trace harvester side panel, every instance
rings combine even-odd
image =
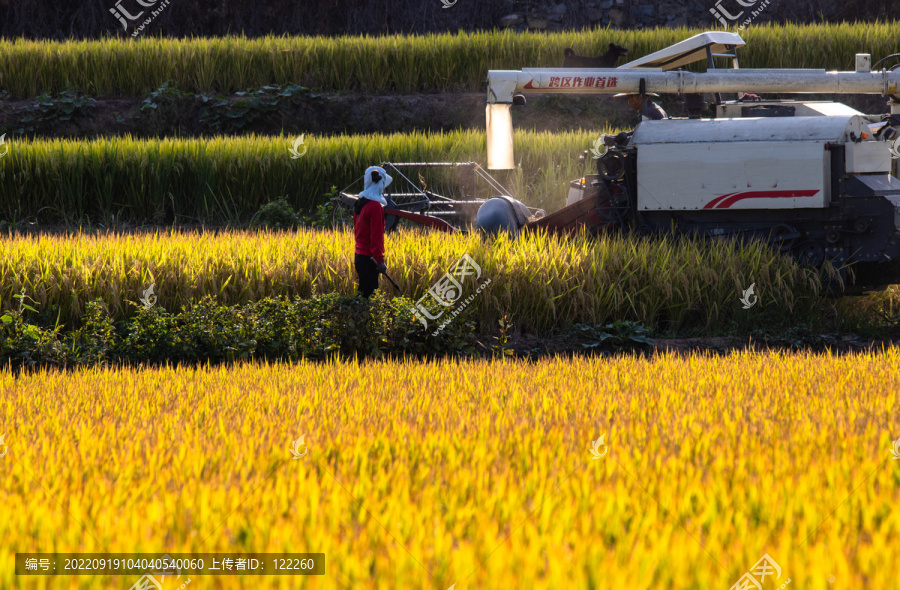
[[[725,142],[639,145],[637,150],[638,210],[645,211],[724,209],[787,209],[828,207],[831,198],[830,161],[823,142],[774,141],[770,142],[751,141],[747,142]]]
[[[886,142],[874,141],[866,141],[858,143],[848,142],[845,147],[846,153],[845,165],[847,174],[883,173],[888,175],[891,170],[891,154]]]

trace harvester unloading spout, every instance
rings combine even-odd
[[[489,169],[514,169],[513,148],[513,132],[510,108],[513,103],[515,89],[517,80],[515,76],[505,77],[498,75],[489,83],[486,111],[486,126],[488,146],[487,163]]]

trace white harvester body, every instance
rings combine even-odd
[[[890,153],[886,142],[873,140],[866,119],[858,115],[846,116],[742,118],[738,119],[697,119],[646,121],[638,124],[630,143],[637,151],[637,202],[639,210],[758,209],[827,208],[831,202],[831,146],[845,145],[847,173],[888,173],[890,169]],[[865,135],[870,138],[857,144],[853,139]]]

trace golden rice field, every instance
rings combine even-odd
[[[337,363],[181,369],[101,369],[20,376],[0,371],[0,427],[9,451],[0,460],[0,562],[11,565],[14,552],[325,552],[327,575],[309,578],[193,576],[197,588],[423,588],[464,590],[490,588],[569,589],[605,588],[725,590],[767,554],[781,566],[781,583],[810,590],[897,588],[900,462],[891,459],[891,440],[900,436],[900,352],[891,351],[840,356],[781,353],[563,360],[530,363],[509,361]],[[0,571],[0,588],[130,588],[135,577],[17,577],[6,564]],[[303,434],[307,455],[293,461],[288,447]],[[596,460],[588,449],[604,434]]]
[[[705,241],[639,240],[611,234],[598,238],[583,235],[566,238],[539,233],[524,234],[512,239],[504,234],[494,239],[476,233],[447,235],[409,229],[387,235],[386,258],[389,272],[406,296],[417,300],[466,253],[492,281],[470,305],[485,324],[493,326],[506,314],[522,330],[547,332],[567,322],[603,322],[609,319],[632,319],[649,326],[714,327],[737,317],[752,321],[790,318],[793,323],[807,320],[821,304],[819,279],[764,245],[724,242],[711,247]],[[153,284],[161,306],[173,312],[209,294],[225,305],[241,304],[271,296],[300,297],[336,292],[349,295],[355,292],[357,279],[353,265],[353,235],[349,232],[302,230],[280,233],[247,231],[9,236],[0,239],[0,310],[8,310],[19,303],[13,297],[22,291],[44,310],[56,305],[62,323],[78,323],[88,301],[102,299],[115,319],[131,316],[143,291]],[[753,283],[760,302],[748,313],[740,307],[739,296]],[[381,283],[390,296],[396,293],[385,280]]]

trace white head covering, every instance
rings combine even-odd
[[[383,207],[387,206],[387,202],[382,193],[387,186],[392,182],[392,177],[389,176],[381,166],[371,166],[365,170],[364,180],[365,186],[363,191],[358,194],[359,198],[365,198],[379,202]],[[376,183],[371,180],[371,172],[376,171],[381,175],[381,180]]]

